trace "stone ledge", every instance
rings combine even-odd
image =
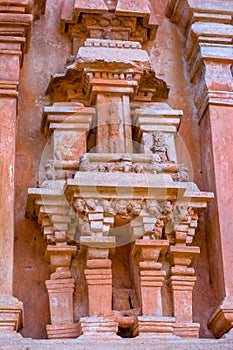
[[[150,340],[149,338],[144,340],[135,338],[133,339],[123,339],[110,341],[96,340],[97,339],[91,341],[78,339],[68,340],[38,340],[13,338],[9,339],[0,336],[0,350],[41,350],[39,349],[48,350],[54,350],[52,349],[61,350],[65,349],[68,350],[98,350],[107,349],[112,350],[116,349],[133,350],[151,350],[156,348],[156,350],[169,350],[175,348],[182,350],[232,350],[233,346],[233,340],[228,339],[216,340],[212,339],[186,340],[164,340],[166,339]]]

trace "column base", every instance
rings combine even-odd
[[[220,338],[221,337],[227,332],[231,329],[233,328],[233,303],[231,302],[229,303],[225,302],[221,305],[220,305],[212,315],[208,323],[209,328],[216,338]]]
[[[199,334],[200,324],[198,323],[175,323],[174,326],[174,335],[178,336],[182,338],[199,338]]]
[[[2,296],[4,297],[0,297],[0,330],[1,336],[3,332],[4,333],[9,334],[16,333],[22,326],[22,325],[23,303],[19,301],[15,298],[11,296]]]
[[[145,316],[139,316],[138,318],[138,322],[139,338],[146,338],[150,337],[157,338],[172,338],[174,337],[173,332],[173,328],[175,324],[175,318],[173,317],[167,317]]]
[[[80,324],[78,323],[74,324],[65,324],[47,325],[46,327],[48,339],[58,339],[73,338],[77,338],[81,333]]]
[[[118,323],[115,318],[111,317],[84,317],[80,319],[81,330],[82,334],[81,338],[89,338],[87,339],[94,338],[106,338],[111,340],[112,339],[121,339],[119,338],[121,337],[117,336],[118,328]]]

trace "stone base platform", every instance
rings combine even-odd
[[[48,337],[49,339],[66,338],[77,338],[81,333],[80,325],[78,324],[59,324],[57,325],[47,325],[46,329],[47,331]]]
[[[199,336],[200,323],[176,323],[174,326],[174,335],[181,337],[188,338],[198,338]]]
[[[84,317],[80,319],[80,327],[83,334],[80,336],[84,339],[88,339],[86,340],[100,338],[110,340],[110,341],[118,338],[117,334],[118,328],[118,323],[114,318],[110,317],[109,318],[103,317]]]
[[[174,337],[173,332],[174,325],[175,323],[175,318],[171,317],[164,317],[144,316],[139,316],[138,319],[139,333],[139,337],[147,338],[150,337],[161,337],[159,338],[168,337]]]
[[[4,338],[3,335],[0,339],[0,349],[3,350],[55,350],[97,350],[107,349],[112,350],[120,350],[118,349],[127,350],[154,350],[152,349],[161,350],[169,350],[173,349],[186,350],[233,350],[233,339],[221,339],[217,340],[213,339],[198,339],[182,340],[160,339],[156,340],[146,339],[139,339],[135,338],[131,339],[122,339],[109,341],[93,339],[93,340],[82,339],[62,340],[36,340],[21,338]]]

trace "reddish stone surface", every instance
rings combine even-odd
[[[231,156],[225,156],[224,148],[231,148],[232,134],[223,120],[223,115],[231,115],[232,103],[232,50],[231,41],[233,28],[232,23],[232,0],[225,3],[223,7],[217,2],[213,4],[187,1],[183,4],[178,1],[168,1],[167,14],[173,22],[179,23],[180,28],[186,39],[184,46],[184,56],[186,60],[189,78],[193,86],[193,99],[197,109],[199,120],[200,130],[203,136],[203,143],[201,144],[202,164],[208,161],[211,169],[203,172],[203,177],[200,181],[209,188],[213,188],[216,194],[216,201],[210,206],[209,213],[210,223],[207,219],[208,241],[208,247],[210,259],[210,274],[215,294],[218,300],[218,304],[215,311],[209,319],[209,327],[215,336],[219,337],[232,328],[232,278],[228,268],[231,264],[231,257],[225,250],[225,241],[229,245],[229,234],[225,231],[231,230],[232,222],[228,215],[228,211],[231,206],[231,195],[229,191],[222,191],[225,181],[230,184],[232,180],[228,175],[232,168],[232,161]],[[213,39],[212,44],[208,45],[210,34]],[[220,23],[217,16],[221,11],[221,18]],[[190,25],[190,31],[186,30]],[[221,50],[217,50],[220,44]],[[200,22],[200,12],[202,18]],[[213,260],[214,255],[217,260]],[[207,16],[208,12],[211,16]]]
[[[68,68],[63,75],[65,84],[55,96],[60,83],[53,77],[54,87],[52,101],[45,94],[52,76],[64,70],[64,64],[69,56],[66,68],[74,62],[70,54],[76,54],[83,41],[89,34],[95,38],[128,40],[128,34],[124,32],[120,39],[119,32],[110,30],[99,31],[99,27],[91,28],[92,24],[87,25],[88,31],[80,34],[77,19],[72,17],[72,9],[75,5],[76,13],[93,11],[93,7],[88,4],[89,10],[83,7],[82,1],[68,1],[52,0],[47,2],[45,15],[34,23],[29,53],[24,56],[24,65],[21,71],[19,94],[19,113],[16,150],[15,195],[15,207],[13,200],[13,190],[14,182],[7,169],[14,161],[14,139],[9,147],[4,146],[4,163],[1,172],[4,213],[1,217],[2,234],[0,238],[5,244],[0,246],[0,266],[4,276],[0,289],[0,295],[10,294],[22,301],[24,306],[24,325],[21,332],[24,337],[37,338],[77,337],[81,328],[86,336],[92,335],[94,326],[97,333],[110,331],[112,338],[117,332],[117,324],[120,328],[120,335],[129,329],[127,336],[138,335],[138,330],[136,325],[138,302],[140,294],[138,268],[141,263],[142,270],[150,270],[147,278],[156,277],[149,263],[137,255],[133,261],[129,245],[116,248],[116,253],[102,259],[99,255],[94,259],[84,253],[75,255],[69,265],[64,265],[65,254],[61,253],[62,257],[56,267],[50,260],[51,266],[44,259],[46,245],[36,218],[32,221],[24,217],[28,188],[39,186],[38,168],[45,144],[40,132],[43,106],[51,106],[51,102],[63,100],[64,90],[69,102],[77,97],[75,90],[68,89],[66,94],[67,81],[72,84],[79,75],[77,67]],[[197,101],[196,92],[187,77],[182,57],[182,51],[185,40],[174,25],[165,16],[165,1],[139,1],[144,19],[141,32],[134,28],[130,40],[139,40],[150,53],[151,66],[146,66],[148,75],[153,68],[156,73],[150,77],[157,81],[157,92],[150,93],[147,74],[140,89],[136,101],[150,101],[151,96],[164,99],[167,93],[167,84],[170,88],[169,105],[185,112],[179,131],[182,139],[178,145],[178,162],[192,165],[191,178],[204,190],[214,191],[218,198],[210,207],[206,236],[203,218],[192,244],[201,248],[200,256],[195,263],[197,282],[187,261],[181,263],[183,269],[176,269],[176,261],[171,270],[171,290],[163,285],[162,296],[166,316],[176,316],[176,327],[174,332],[172,318],[162,324],[167,333],[184,337],[197,336],[200,322],[200,337],[213,337],[207,326],[209,317],[226,296],[226,310],[233,292],[231,273],[231,240],[229,228],[231,224],[231,194],[222,190],[227,182],[230,188],[232,168],[229,161],[231,132],[231,107],[211,106],[199,125],[197,113],[193,103]],[[1,108],[4,118],[1,133],[5,145],[15,132],[16,98],[1,98]],[[65,241],[63,235],[67,226],[66,217],[61,215],[55,218],[55,230],[45,223],[47,239],[62,245]],[[124,89],[124,102],[135,94],[136,79],[126,91],[125,81],[118,89],[115,83],[105,89],[106,101],[117,100]],[[144,315],[139,316],[139,333],[161,332],[161,319],[147,319],[147,307]],[[231,90],[229,62],[223,65],[226,84],[212,84],[211,77],[213,70],[209,64],[206,81],[206,88]],[[18,58],[11,57],[11,71],[17,75],[16,79],[8,74],[9,56],[1,60],[2,80],[18,80],[19,71]],[[92,228],[96,236],[113,224],[104,217],[91,220]],[[127,13],[133,17],[136,11],[131,9],[135,2],[114,2],[112,10],[117,6],[123,17]],[[190,227],[178,227],[175,234],[176,243],[185,246]],[[106,80],[91,77],[89,88],[101,93]],[[218,337],[232,326],[231,314],[226,322],[223,310],[219,326],[227,324],[222,333],[214,332]],[[117,139],[122,129],[105,130],[101,141],[109,140],[109,134]],[[125,208],[125,203],[121,202],[117,206],[126,213],[127,219],[137,207],[137,202],[130,210]],[[43,13],[44,1],[37,1],[34,9],[36,17]],[[79,156],[95,142],[90,138],[86,144],[84,137]],[[106,287],[107,298],[95,304],[95,296],[99,296]],[[145,302],[150,302],[153,292],[148,287],[145,292]],[[167,257],[160,260],[167,275],[169,268]],[[13,206],[15,210],[14,257],[13,261]],[[198,82],[201,92],[206,90],[203,76]],[[99,1],[99,6],[107,11],[108,1]],[[73,181],[67,191],[69,196],[77,185]],[[151,6],[156,14],[156,20],[148,16]],[[151,235],[159,234],[162,228],[157,225]],[[94,269],[98,284],[89,278]],[[159,300],[162,280],[158,282],[157,296]],[[189,287],[185,293],[176,290],[185,285]],[[60,35],[61,11],[64,35]],[[105,273],[108,284],[104,287],[102,277]],[[89,101],[94,104],[96,96],[94,92]],[[108,317],[113,304],[114,318]],[[88,289],[85,279],[91,281],[92,287]],[[106,187],[113,180],[106,176]],[[5,81],[2,88],[12,90]],[[70,290],[63,290],[67,280]],[[156,40],[149,42],[157,30]],[[123,169],[131,168],[127,160]],[[175,303],[172,303],[171,293],[174,293]],[[130,314],[125,317],[124,312],[130,310]],[[47,283],[48,295],[44,284],[47,279]],[[224,7],[224,15],[230,13]],[[129,179],[137,179],[134,173]],[[13,262],[14,267],[13,286],[12,281]],[[9,110],[12,117],[8,123]],[[98,316],[97,320],[88,316]],[[192,288],[194,302],[192,307]],[[82,69],[87,69],[84,62]],[[121,218],[116,224],[121,225]],[[186,256],[183,248],[182,257]],[[159,305],[152,305],[157,310]],[[182,312],[187,307],[188,313]],[[73,165],[72,172],[78,164]],[[184,143],[187,151],[183,151]],[[127,152],[132,151],[130,145]],[[30,12],[27,5],[26,13]],[[106,68],[106,62],[101,68]],[[130,140],[131,134],[127,131]]]

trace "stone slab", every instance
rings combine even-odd
[[[89,47],[81,47],[78,52],[77,59],[83,60],[87,62],[88,61],[99,60],[107,62],[121,62],[126,63],[135,62],[148,62],[149,58],[147,52],[143,50],[128,48],[107,47],[100,46],[96,47],[93,46]],[[132,44],[129,42],[128,46],[130,47]]]
[[[103,350],[101,349],[117,350],[121,349],[128,350],[152,350],[156,348],[156,350],[170,350],[176,348],[180,350],[232,350],[233,346],[233,340],[227,339],[216,340],[212,339],[188,340],[165,340],[161,341],[161,339],[156,340],[144,339],[122,339],[110,341],[102,341],[96,339],[92,341],[78,339],[68,340],[39,340],[12,338],[2,337],[0,339],[0,349],[3,350],[53,350],[53,349],[60,350],[66,349],[67,350]]]

